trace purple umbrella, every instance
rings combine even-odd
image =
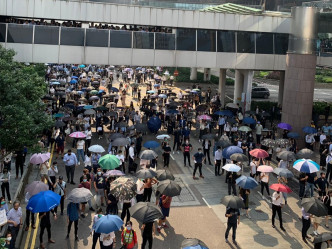
[[[278,127],[284,130],[288,130],[288,131],[292,130],[292,126],[290,124],[286,123],[280,123],[279,122]]]
[[[33,154],[30,159],[30,163],[35,165],[44,163],[46,161],[50,159],[50,153],[35,153],[37,154]]]

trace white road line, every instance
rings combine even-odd
[[[205,199],[203,196],[202,199],[206,204],[210,209],[211,207]]]
[[[175,160],[173,156],[172,155],[171,153],[170,156],[172,159],[173,160]]]
[[[212,174],[216,174],[208,167],[205,168],[208,169]]]

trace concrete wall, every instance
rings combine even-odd
[[[77,1],[43,0],[0,0],[0,15],[11,16],[52,19],[71,20],[91,22],[102,22],[118,24],[130,24],[159,26],[223,30],[237,30],[263,32],[286,33],[290,33],[291,17],[276,17],[268,16],[215,13],[198,11],[158,8],[135,6],[112,4],[91,2]]]

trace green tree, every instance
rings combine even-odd
[[[22,63],[16,62],[13,58],[16,53],[12,50],[7,50],[0,45],[0,120],[0,142],[1,148],[5,148],[9,152],[22,149],[26,146],[32,149],[37,148],[36,144],[44,129],[48,128],[52,125],[51,117],[45,113],[45,106],[41,99],[46,94],[46,85],[42,77],[39,76],[33,64],[28,66]]]

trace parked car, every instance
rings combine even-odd
[[[255,87],[253,88],[252,89],[252,98],[263,98],[267,99],[270,95],[269,89],[268,89],[264,87]]]

